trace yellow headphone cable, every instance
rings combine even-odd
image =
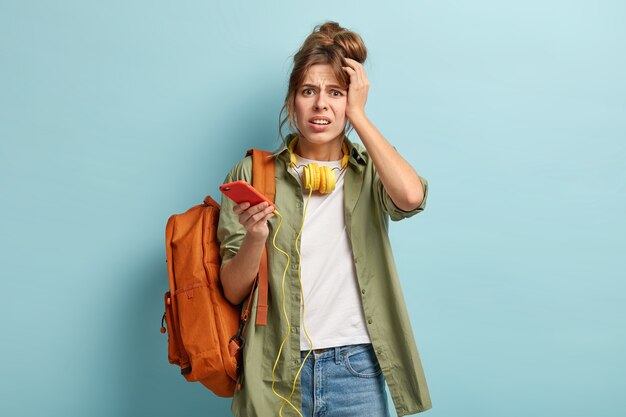
[[[306,328],[305,319],[305,303],[301,273],[301,254],[298,246],[298,242],[301,236],[308,206],[313,190],[311,187],[304,210],[302,223],[295,242],[295,248],[298,255],[298,278],[302,303],[302,327],[309,342],[310,348],[295,376],[289,396],[286,398],[280,394],[275,389],[275,371],[284,346],[290,335],[291,331],[291,327],[285,304],[285,282],[287,273],[290,263],[290,258],[289,254],[278,247],[275,241],[283,221],[282,215],[276,209],[274,213],[279,216],[280,220],[272,241],[273,247],[287,257],[287,262],[283,274],[281,285],[282,291],[281,302],[282,308],[287,324],[287,333],[281,343],[272,371],[272,390],[274,394],[283,400],[278,415],[282,417],[282,410],[287,403],[297,412],[300,417],[303,417],[299,409],[290,401],[295,391],[296,384],[302,370],[313,349],[313,342]]]
[[[302,303],[302,327],[309,342],[310,348],[302,362],[295,376],[290,394],[286,398],[275,390],[275,371],[284,346],[291,333],[291,326],[285,304],[285,282],[290,262],[290,255],[276,245],[276,238],[283,222],[283,218],[278,210],[273,211],[280,219],[272,241],[273,247],[287,258],[281,284],[282,293],[281,298],[281,305],[287,324],[287,332],[281,343],[272,371],[272,392],[283,400],[278,415],[282,417],[282,411],[286,404],[293,408],[299,416],[303,417],[300,411],[291,401],[299,377],[306,362],[313,350],[313,342],[306,328],[305,321],[305,302],[301,274],[301,254],[298,245],[303,229],[309,203],[314,190],[324,194],[332,192],[336,185],[336,178],[332,169],[327,166],[320,166],[315,163],[310,163],[303,167],[302,180],[304,187],[310,191],[304,209],[302,223],[295,242],[295,248],[298,255],[298,278]],[[296,169],[296,159],[294,151],[298,139],[296,136],[288,145],[290,156],[290,166]],[[341,161],[342,170],[347,167],[349,158],[348,148],[344,140],[342,146],[343,156]]]

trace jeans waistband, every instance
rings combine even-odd
[[[365,350],[372,348],[372,344],[357,344],[353,345],[348,345],[333,347],[314,349],[309,356],[309,358],[313,358],[316,360],[321,360],[327,358],[334,358],[335,361],[339,361],[339,357],[342,355],[344,356],[359,353]],[[301,352],[301,357],[303,360],[310,351],[306,350]]]

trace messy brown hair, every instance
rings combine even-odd
[[[306,39],[294,57],[294,65],[289,80],[288,89],[283,106],[279,114],[279,134],[284,143],[285,139],[282,134],[283,126],[288,122],[292,130],[297,131],[295,120],[295,98],[298,88],[303,81],[310,67],[319,64],[330,64],[335,76],[343,88],[347,89],[350,80],[348,75],[341,66],[347,66],[343,58],[347,57],[362,63],[366,61],[367,51],[364,43],[359,34],[341,27],[337,22],[329,21],[315,27],[313,31]],[[346,133],[352,128],[348,120],[346,127]]]

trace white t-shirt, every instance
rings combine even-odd
[[[301,275],[303,287],[304,315],[301,303],[300,340],[301,350],[309,351],[310,345],[305,333],[305,326],[313,342],[313,349],[365,343],[371,343],[367,328],[349,240],[345,225],[344,208],[344,178],[345,170],[341,170],[341,161],[317,161],[306,159],[296,155],[297,165],[294,172],[300,181],[302,171],[305,165],[313,162],[333,168],[336,176],[336,187],[334,191],[324,195],[314,191],[309,202],[301,238]],[[303,188],[304,206],[310,191]]]

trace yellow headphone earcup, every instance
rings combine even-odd
[[[319,167],[320,175],[320,181],[319,192],[323,194],[327,193],[326,192],[327,184],[327,175],[326,168],[325,166],[321,166]]]
[[[326,173],[327,171],[326,179],[327,177],[326,184],[326,191],[327,193],[331,192],[335,189],[336,183],[336,179],[334,171],[329,167],[326,167]]]
[[[315,163],[310,163],[303,168],[302,178],[305,189],[311,189],[314,191],[318,191],[322,194],[326,194],[333,191],[336,186],[336,179],[335,174],[331,168],[327,166],[319,166]]]
[[[308,165],[303,168],[303,184],[306,190],[307,189],[311,189],[311,170],[309,166]]]
[[[320,172],[320,168],[316,163],[312,163],[313,181],[313,190],[318,190],[320,186],[321,176]]]
[[[320,175],[320,167],[315,163],[311,163],[304,167],[303,172],[303,182],[306,189],[311,189],[314,191],[319,189],[321,180]]]

